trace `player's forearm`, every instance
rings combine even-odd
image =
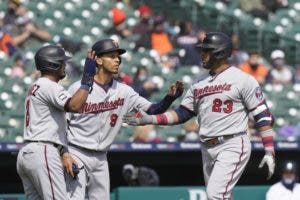
[[[79,112],[84,105],[87,99],[89,93],[89,89],[83,88],[81,88],[77,90],[77,91],[72,97],[67,106],[68,113],[69,112]]]
[[[274,141],[275,133],[272,128],[271,126],[262,126],[264,127],[260,127],[258,130],[261,136],[262,141],[264,146],[265,151],[272,152],[272,153],[276,152],[274,150]]]
[[[183,123],[187,121],[194,116],[195,116],[194,113],[193,113],[182,106],[181,106],[176,109],[162,114],[156,115],[152,115],[152,116],[154,123],[154,124],[161,125],[168,125],[179,124]]]
[[[155,115],[151,115],[152,119],[152,124],[159,125],[169,125],[178,124],[179,120],[178,119],[177,113],[176,112],[172,110],[173,111],[169,111],[161,114]]]
[[[162,113],[166,111],[170,106],[176,98],[175,98],[172,96],[166,95],[160,102],[152,104],[146,112],[146,113],[150,115],[154,115]]]

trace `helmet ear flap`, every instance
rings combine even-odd
[[[221,59],[226,57],[225,52],[223,49],[222,51],[216,52],[214,55],[215,58],[217,59]]]
[[[123,63],[122,62],[122,57],[120,56],[118,56],[119,60],[119,64]]]

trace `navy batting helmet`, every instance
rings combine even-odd
[[[35,63],[37,70],[44,71],[57,72],[61,69],[62,65],[66,62],[66,60],[70,59],[71,57],[65,55],[65,52],[63,48],[59,46],[53,45],[48,45],[39,49],[35,55],[34,60],[35,58]]]
[[[208,32],[210,33],[206,33],[206,36],[202,42],[196,45],[196,47],[202,50],[210,51],[210,49],[213,53],[213,56],[217,59],[222,59],[230,57],[230,56],[232,52],[232,42],[230,38],[225,34],[221,32]]]
[[[119,48],[119,46],[117,42],[111,39],[104,39],[97,42],[92,46],[92,50],[94,50],[96,54],[96,55],[100,55],[105,53],[114,52],[112,51],[117,51],[120,55],[125,53],[126,51],[126,50]]]

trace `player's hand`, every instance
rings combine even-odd
[[[75,175],[73,171],[74,166],[72,165],[76,165],[77,167],[77,164],[75,160],[74,160],[69,152],[65,152],[67,153],[64,153],[62,157],[63,163],[64,168],[68,174],[70,174],[74,179]]]
[[[145,112],[141,110],[137,112],[133,112],[127,113],[127,114],[123,116],[123,122],[127,123],[128,125],[137,126],[141,125],[152,124],[153,122],[153,120],[152,115],[149,115]]]
[[[93,49],[88,49],[87,54],[87,58],[86,56],[85,63],[83,73],[82,79],[81,82],[82,85],[86,85],[90,87],[91,88],[93,84],[94,78],[95,73],[96,75],[96,69],[97,65],[95,59],[95,51],[91,50]]]
[[[183,93],[184,89],[184,83],[181,81],[177,81],[171,85],[168,91],[168,95],[173,97],[176,98],[180,97]]]
[[[275,167],[275,157],[273,152],[266,151],[265,155],[264,156],[259,165],[259,168],[261,168],[265,165],[267,165],[268,169],[268,175],[267,179],[270,179],[274,173]]]

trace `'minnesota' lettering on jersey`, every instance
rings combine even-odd
[[[210,86],[206,86],[202,88],[198,89],[194,89],[194,96],[197,98],[201,98],[208,95],[218,93],[222,93],[224,91],[230,91],[231,89],[231,84],[223,83],[225,84],[214,85]]]
[[[111,101],[107,101],[96,103],[91,103],[93,102],[85,103],[85,104],[80,113],[96,113],[105,112],[105,111],[117,109],[119,106],[123,106],[124,104],[124,98],[119,98],[116,100]]]

